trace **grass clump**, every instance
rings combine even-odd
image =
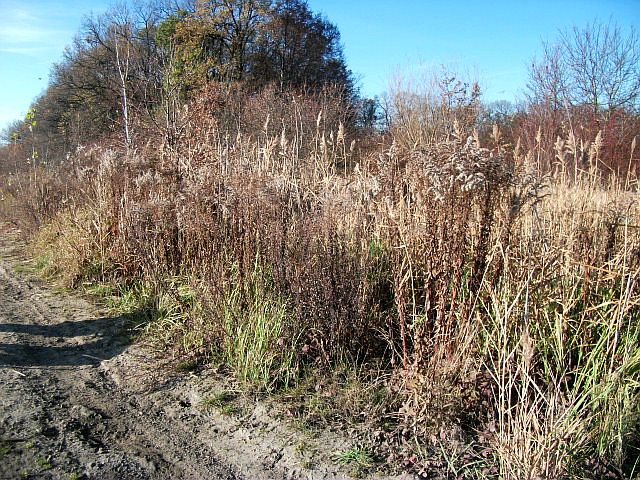
[[[187,373],[196,371],[198,369],[198,365],[197,361],[193,360],[184,360],[177,363],[176,368],[177,372]]]
[[[272,390],[276,388],[285,388],[298,377],[298,352],[296,352],[297,340],[301,333],[291,329],[295,323],[288,305],[265,284],[265,274],[256,262],[255,270],[244,285],[232,286],[224,297],[221,314],[225,336],[222,352],[222,356],[225,363],[234,373],[237,378],[262,390]]]
[[[362,476],[375,465],[374,457],[370,449],[360,446],[354,446],[352,448],[334,453],[333,458],[338,464],[349,467],[351,470],[351,476],[358,478]]]
[[[53,466],[50,460],[50,459],[38,458],[37,460],[36,458],[36,463],[41,470],[44,471],[50,470],[54,467]]]
[[[202,405],[207,408],[213,408],[217,409],[220,414],[225,415],[231,415],[237,412],[238,408],[232,402],[236,399],[235,395],[229,392],[222,392],[213,394],[202,401]]]
[[[1,440],[0,443],[0,458],[1,458],[10,453],[12,449],[10,442],[4,441],[6,440]]]
[[[371,453],[368,449],[361,447],[353,447],[353,448],[337,452],[334,455],[335,460],[342,465],[355,465],[364,468],[370,468],[374,463],[373,455]]]

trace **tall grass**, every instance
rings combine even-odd
[[[225,362],[232,370],[238,379],[268,390],[278,387],[287,387],[297,377],[297,354],[295,350],[298,344],[298,338],[303,332],[291,331],[292,317],[286,302],[270,291],[270,286],[263,283],[266,277],[257,263],[256,268],[251,277],[245,280],[245,285],[234,281],[225,295],[221,314],[224,330],[222,357]]]
[[[439,127],[439,137],[407,142],[408,134],[364,151],[345,128],[347,118],[324,97],[273,104],[257,97],[238,99],[244,107],[219,118],[205,95],[182,114],[180,133],[167,144],[159,132],[127,155],[102,147],[80,151],[54,175],[20,176],[21,188],[4,187],[7,196],[47,224],[36,236],[36,246],[70,285],[109,281],[148,285],[142,302],[158,313],[146,328],[147,335],[176,356],[223,363],[240,379],[266,391],[295,384],[309,372],[328,371],[348,360],[357,370],[370,363],[384,369],[384,388],[401,396],[385,410],[390,418],[380,421],[384,448],[394,455],[411,444],[437,457],[447,451],[446,441],[466,442],[465,455],[441,462],[450,471],[465,471],[458,462],[475,465],[471,476],[523,479],[629,476],[638,474],[640,382],[639,324],[640,212],[633,179],[604,178],[592,167],[557,168],[553,176],[537,171],[537,153],[501,145],[499,131],[488,149],[459,122]],[[65,196],[62,208],[49,213],[26,198],[33,187]],[[417,472],[432,460],[409,457]],[[265,118],[254,118],[258,105]]]

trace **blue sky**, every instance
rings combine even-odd
[[[83,1],[23,0],[0,0],[0,131],[12,120],[23,118],[32,100],[42,92],[46,86],[51,65],[61,59],[65,46],[69,45],[80,27],[83,15],[95,11],[104,11],[108,2],[103,0]]]
[[[538,0],[452,0],[446,1],[424,0],[310,0],[309,4],[317,11],[324,12],[340,29],[350,69],[363,76],[362,85],[364,92],[371,95],[387,89],[389,78],[398,72],[414,72],[419,77],[419,70],[438,69],[441,65],[477,77],[488,101],[499,99],[515,100],[525,88],[527,81],[527,68],[534,56],[540,53],[542,42],[555,39],[559,29],[585,26],[596,18],[605,22],[611,19],[623,27],[640,26],[640,0]]]
[[[486,101],[499,99],[516,100],[521,94],[527,82],[527,66],[540,50],[542,40],[553,40],[560,28],[585,25],[596,18],[606,21],[611,19],[626,28],[640,25],[640,0],[576,0],[536,1],[514,0],[505,1],[455,0],[308,0],[312,10],[324,13],[341,31],[347,63],[360,80],[361,92],[371,96],[387,90],[390,78],[399,73],[418,76],[425,70],[438,69],[441,65],[470,74],[481,82]],[[11,120],[23,117],[31,101],[46,87],[50,65],[60,59],[65,46],[69,44],[80,27],[83,15],[105,11],[112,2],[108,0],[0,0],[0,130]]]

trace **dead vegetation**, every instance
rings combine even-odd
[[[426,132],[406,103],[406,119],[384,135],[363,140],[347,129],[349,112],[331,93],[283,95],[270,91],[254,95],[211,87],[181,111],[171,137],[149,125],[141,142],[127,151],[106,141],[82,148],[55,165],[33,165],[6,173],[2,178],[2,212],[29,233],[43,269],[71,287],[82,287],[108,295],[114,308],[143,314],[139,329],[143,339],[184,364],[217,363],[250,388],[283,394],[293,415],[312,426],[348,419],[377,454],[366,458],[388,459],[397,468],[443,478],[629,478],[638,474],[640,357],[640,246],[637,178],[631,168],[621,177],[599,169],[598,138],[578,155],[576,134],[557,139],[553,153],[504,144],[498,127],[482,142],[469,122],[458,122],[454,105],[436,131]],[[459,107],[466,116],[472,103],[461,101]]]

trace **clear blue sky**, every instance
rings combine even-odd
[[[414,72],[443,65],[470,72],[480,80],[487,101],[499,99],[516,100],[525,87],[527,78],[527,66],[540,49],[542,40],[554,40],[559,29],[576,25],[581,27],[596,18],[606,22],[610,19],[627,28],[631,25],[640,26],[640,0],[559,0],[553,1],[491,0],[308,0],[312,10],[324,13],[341,31],[347,64],[359,78],[363,93],[371,96],[386,91],[390,77],[399,71]],[[102,12],[111,4],[111,0],[0,0],[0,130],[11,120],[23,117],[30,103],[46,86],[50,65],[61,58],[62,53],[80,27],[83,15]]]

